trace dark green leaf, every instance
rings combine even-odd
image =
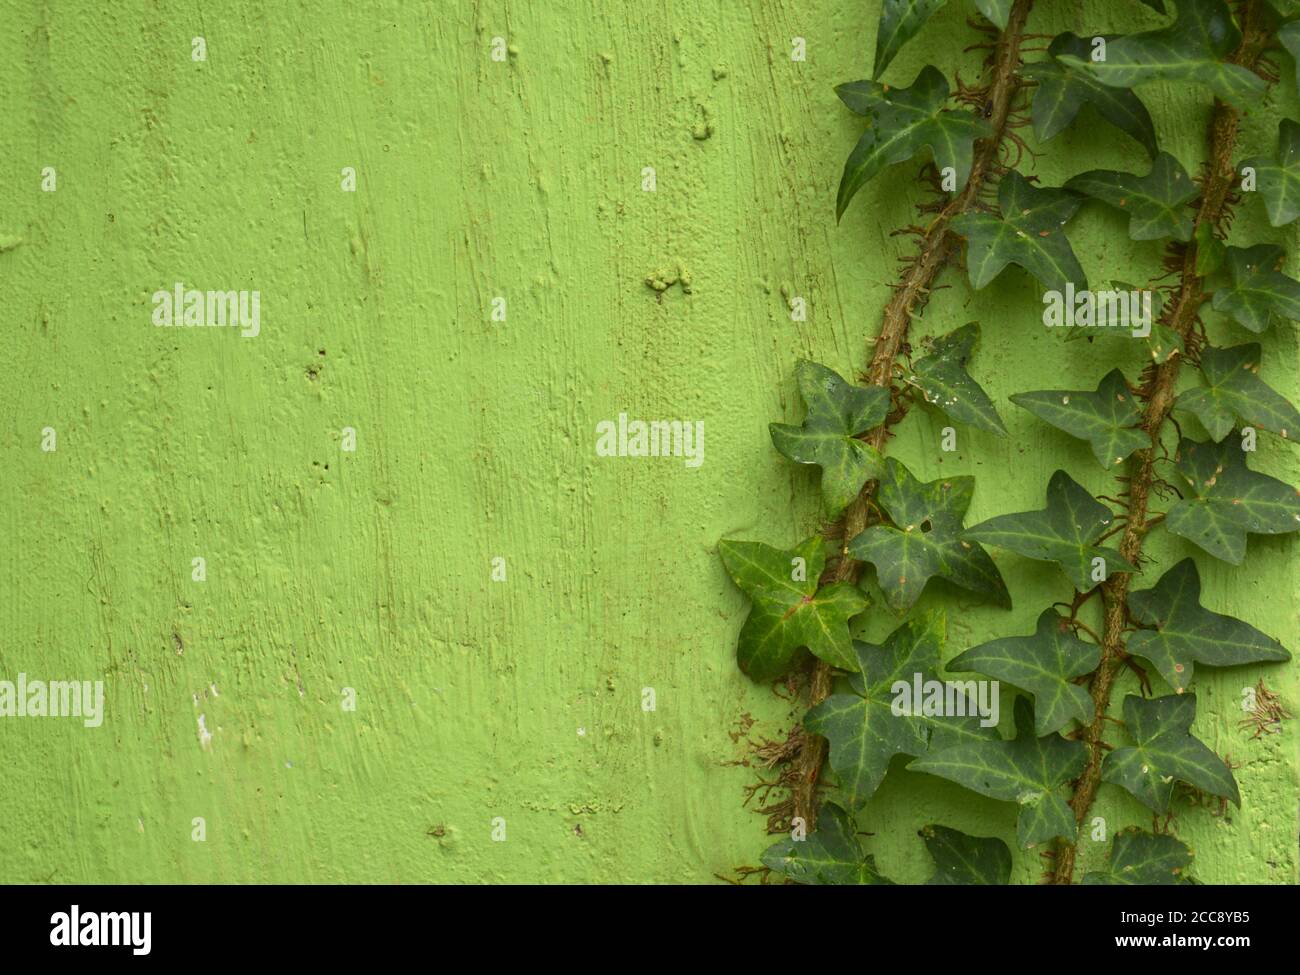
[[[1221,350],[1207,345],[1201,352],[1200,368],[1207,385],[1185,391],[1178,396],[1175,406],[1196,416],[1215,442],[1220,441],[1237,426],[1249,425],[1277,433],[1285,439],[1294,438],[1300,430],[1300,412],[1257,376],[1262,348],[1256,343],[1251,343]]]
[[[997,799],[1016,802],[1020,808],[1017,826],[1018,843],[1026,848],[1058,836],[1073,841],[1077,832],[1075,818],[1061,793],[1062,787],[1082,772],[1086,761],[1086,748],[1082,743],[1066,740],[1055,734],[1042,738],[1035,736],[1032,707],[1026,699],[1018,698],[1015,705],[1016,739],[1009,741],[995,740],[962,744],[938,751],[909,765],[909,770],[925,772],[948,779],[976,792]]]
[[[1275,227],[1288,224],[1300,216],[1300,123],[1284,117],[1280,122],[1277,154],[1272,157],[1254,157],[1243,162],[1239,169],[1253,168],[1256,176],[1256,191],[1263,197],[1270,224]]]
[[[1294,20],[1281,26],[1278,30],[1276,36],[1279,41],[1292,57],[1295,64],[1297,84],[1300,88],[1300,20]]]
[[[815,832],[799,842],[789,838],[772,845],[762,856],[763,864],[774,871],[800,883],[812,885],[890,885],[894,883],[878,874],[873,856],[864,855],[851,816],[834,803],[826,803],[821,807]]]
[[[1233,564],[1240,564],[1245,556],[1247,534],[1284,534],[1300,529],[1300,497],[1294,489],[1282,482],[1247,468],[1243,452],[1231,437],[1218,444],[1181,440],[1177,456],[1177,470],[1188,487],[1183,497],[1168,510],[1165,526],[1172,533],[1188,539],[1216,557]]]
[[[1031,114],[1035,135],[1041,143],[1059,134],[1072,122],[1085,104],[1090,104],[1102,118],[1137,140],[1153,159],[1157,153],[1156,139],[1151,116],[1139,98],[1131,91],[1104,85],[1088,72],[1056,60],[1059,55],[1071,55],[1080,60],[1088,60],[1091,48],[1089,41],[1067,32],[1057,36],[1048,48],[1048,60],[1027,65],[1019,71],[1021,75],[1038,83],[1032,94]],[[1108,45],[1115,38],[1107,36]]]
[[[839,86],[836,91],[848,107],[868,117],[868,127],[847,160],[837,197],[837,219],[841,216],[856,193],[885,166],[910,159],[927,146],[937,168],[953,167],[958,190],[965,185],[972,164],[974,140],[990,134],[989,123],[967,111],[944,109],[950,91],[941,71],[926,65],[909,88],[888,87],[872,81],[861,81]]]
[[[1267,87],[1264,80],[1247,69],[1225,61],[1240,43],[1241,35],[1224,0],[1183,0],[1177,4],[1175,23],[1163,28],[1122,37],[1108,44],[1105,61],[1097,62],[1062,54],[1061,61],[1090,72],[1104,84],[1125,89],[1144,82],[1164,81],[1205,85],[1226,101],[1245,106],[1258,99]]]
[[[1149,660],[1176,692],[1181,693],[1191,684],[1195,663],[1219,667],[1271,661],[1288,661],[1292,656],[1281,644],[1241,620],[1206,610],[1200,604],[1201,584],[1196,564],[1188,557],[1165,573],[1153,588],[1130,592],[1127,598],[1129,610],[1139,623],[1156,628],[1138,630],[1129,638],[1128,652]]]
[[[954,420],[1006,437],[1007,431],[991,400],[965,370],[979,335],[979,325],[972,322],[934,340],[928,355],[916,361],[913,367],[913,381],[923,394],[925,400]]]
[[[896,682],[912,687],[915,681],[937,680],[941,648],[944,639],[945,619],[942,613],[928,613],[902,623],[879,648],[854,640],[861,672],[848,677],[849,692],[835,693],[805,714],[803,725],[809,731],[827,737],[830,746],[829,763],[839,778],[841,792],[853,809],[861,806],[878,788],[894,755],[920,756],[955,742],[985,740],[993,735],[992,729],[982,728],[976,715],[976,702],[960,696],[966,716],[926,715],[917,703],[910,709],[900,704],[895,714]]]
[[[1047,490],[1047,505],[1045,509],[998,516],[966,530],[963,534],[964,539],[1000,546],[1035,560],[1058,562],[1077,590],[1088,591],[1099,583],[1092,578],[1092,559],[1104,559],[1104,576],[1117,572],[1138,572],[1137,568],[1124,560],[1117,550],[1095,546],[1095,542],[1112,524],[1114,517],[1109,509],[1095,499],[1061,469],[1053,474]]]
[[[850,541],[848,551],[854,558],[875,565],[878,581],[892,609],[903,612],[917,600],[929,579],[937,576],[1010,608],[1010,596],[994,563],[979,544],[961,539],[962,520],[973,496],[974,478],[965,475],[921,483],[895,458],[889,458],[878,485],[877,500],[894,524],[870,526]]]
[[[1009,883],[1012,865],[1011,852],[1005,843],[997,838],[974,837],[941,825],[927,825],[919,832],[935,864],[935,871],[927,885],[1005,885]]]
[[[1204,792],[1229,798],[1240,807],[1240,798],[1234,778],[1224,761],[1189,732],[1195,715],[1196,699],[1194,694],[1164,696],[1149,701],[1135,695],[1126,696],[1123,705],[1124,723],[1137,745],[1115,749],[1104,757],[1102,769],[1102,781],[1122,786],[1145,805],[1160,814],[1168,813],[1175,780],[1183,781]]]
[[[847,621],[865,609],[869,602],[858,588],[849,583],[837,583],[818,590],[817,584],[825,562],[824,544],[820,536],[813,536],[792,550],[783,551],[762,543],[724,540],[718,546],[723,562],[737,586],[749,596],[753,605],[738,638],[739,667],[755,681],[771,680],[788,671],[800,648],[805,648],[832,665],[851,669],[857,666]]]
[[[1168,237],[1184,242],[1190,240],[1193,232],[1193,215],[1187,204],[1198,195],[1199,191],[1179,162],[1167,153],[1162,152],[1157,155],[1148,176],[1140,177],[1120,171],[1094,170],[1077,175],[1066,182],[1065,189],[1082,193],[1129,214],[1129,237],[1134,240],[1153,240]]]
[[[889,391],[879,386],[860,387],[851,385],[829,368],[803,359],[797,366],[796,378],[808,411],[802,427],[775,423],[769,425],[770,435],[778,451],[795,463],[819,465],[822,469],[822,491],[831,514],[837,514],[857,497],[866,481],[877,476],[881,468],[882,456],[869,445],[854,437],[881,424],[889,411]]]
[[[1262,244],[1247,248],[1226,247],[1226,260],[1232,279],[1232,286],[1217,289],[1213,294],[1212,307],[1230,316],[1250,331],[1258,333],[1267,329],[1274,315],[1293,320],[1300,320],[1300,283],[1277,270],[1284,255],[1281,248],[1270,244]]]
[[[1075,437],[1088,441],[1097,460],[1105,468],[1121,463],[1136,450],[1151,446],[1151,437],[1139,427],[1142,417],[1123,374],[1115,368],[1103,378],[1095,392],[1083,390],[1045,390],[1014,394],[1009,398],[1041,419]]]
[[[1005,175],[999,185],[1000,216],[982,212],[966,212],[952,219],[953,230],[967,239],[967,270],[972,287],[982,289],[1010,263],[1026,269],[1047,288],[1064,292],[1067,283],[1072,282],[1080,289],[1086,289],[1086,278],[1065,235],[1064,226],[1078,209],[1082,199],[1076,195],[1058,188],[1035,188],[1014,170]]]
[[[1192,855],[1188,847],[1173,836],[1150,834],[1134,827],[1115,834],[1107,870],[1087,873],[1082,882],[1086,885],[1176,885],[1185,881],[1183,873],[1191,863]]]
[[[872,78],[879,78],[901,47],[915,35],[934,13],[946,5],[947,0],[883,0],[876,39],[876,48]]]
[[[1094,707],[1087,691],[1071,680],[1095,670],[1100,661],[1100,648],[1077,637],[1068,622],[1050,607],[1039,616],[1034,635],[999,639],[979,645],[959,655],[947,665],[947,670],[978,672],[1013,685],[1031,694],[1034,698],[1035,732],[1040,737],[1063,728],[1071,721],[1088,724],[1094,716]]]

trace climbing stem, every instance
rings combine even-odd
[[[1113,684],[1126,655],[1127,598],[1131,575],[1123,573],[1114,575],[1101,585],[1103,604],[1103,630],[1101,659],[1089,685],[1095,715],[1082,737],[1088,751],[1085,769],[1075,784],[1070,806],[1082,828],[1101,782],[1101,766],[1105,748],[1103,732]],[[1183,356],[1174,355],[1162,363],[1150,366],[1141,393],[1144,403],[1142,426],[1153,444],[1130,458],[1125,524],[1119,547],[1120,556],[1132,564],[1139,564],[1145,535],[1163,516],[1147,517],[1161,435],[1175,400],[1175,386]],[[1239,134],[1240,112],[1217,99],[1207,133],[1209,156],[1195,219],[1197,230],[1206,224],[1220,236],[1228,217],[1236,175],[1233,161]],[[1178,333],[1186,347],[1193,336],[1199,308],[1205,297],[1203,278],[1196,274],[1196,235],[1181,251],[1181,264],[1173,301],[1162,315],[1162,323]],[[1246,0],[1239,9],[1242,39],[1230,62],[1254,70],[1270,39],[1258,0]],[[1049,880],[1056,885],[1072,883],[1078,845],[1064,842],[1058,846]]]
[[[940,209],[919,237],[918,253],[911,257],[884,310],[865,377],[870,384],[891,388],[896,363],[905,344],[912,318],[923,307],[935,279],[948,262],[958,243],[950,228],[952,219],[974,207],[984,189],[1003,169],[1000,158],[1004,138],[1008,132],[1013,100],[1021,82],[1017,77],[1025,24],[1034,0],[1016,0],[994,46],[988,86],[981,109],[992,126],[992,134],[977,144],[969,178],[963,189]],[[817,810],[816,791],[828,744],[821,736],[805,733],[790,779],[793,817],[802,819],[809,830],[815,825]],[[848,545],[870,522],[875,482],[869,482],[829,532],[840,548],[822,579],[823,584],[857,580],[862,565],[848,555]],[[830,694],[831,667],[818,659],[813,661],[808,683],[808,708],[815,706]],[[877,450],[883,449],[891,427],[903,416],[904,406],[891,414],[890,420],[866,434],[865,441]]]

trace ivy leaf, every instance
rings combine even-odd
[[[1144,338],[1151,356],[1156,363],[1163,363],[1171,359],[1176,355],[1185,353],[1184,344],[1181,336],[1174,330],[1157,322],[1152,322],[1150,334]]]
[[[1249,167],[1255,169],[1257,193],[1263,198],[1270,225],[1276,227],[1288,224],[1300,216],[1300,123],[1284,117],[1279,124],[1278,150],[1274,157],[1254,157],[1243,162],[1237,169]],[[1292,27],[1300,21],[1285,26]]]
[[[1235,565],[1241,563],[1245,555],[1247,534],[1284,534],[1300,529],[1300,494],[1287,484],[1247,468],[1242,450],[1228,438],[1220,444],[1183,440],[1179,443],[1176,468],[1191,490],[1168,510],[1165,525],[1170,532],[1193,542],[1214,556]]]
[[[1300,20],[1294,20],[1282,25],[1278,30],[1276,36],[1278,40],[1292,57],[1296,68],[1297,85],[1300,86]]]
[[[1185,881],[1181,874],[1192,862],[1192,854],[1188,847],[1173,836],[1153,834],[1131,827],[1116,834],[1113,841],[1108,868],[1104,871],[1088,872],[1083,879],[1083,885],[1176,885]]]
[[[1061,469],[1052,475],[1047,491],[1047,508],[1040,510],[997,516],[966,530],[962,537],[967,540],[1000,546],[1035,560],[1057,562],[1078,591],[1088,591],[1098,584],[1092,578],[1092,559],[1103,558],[1107,575],[1117,572],[1138,572],[1137,568],[1124,560],[1115,549],[1095,546],[1096,540],[1111,526],[1114,517],[1111,511],[1093,497]]]
[[[962,520],[973,496],[974,477],[959,476],[922,483],[894,458],[888,458],[877,492],[877,500],[894,524],[870,526],[851,540],[848,547],[849,554],[876,567],[877,579],[891,608],[900,612],[910,607],[920,596],[929,579],[937,576],[965,589],[990,597],[995,603],[1010,608],[1010,597],[997,567],[979,544],[961,539]]]
[[[1279,662],[1291,659],[1291,654],[1278,642],[1241,620],[1209,611],[1200,605],[1201,582],[1195,562],[1187,557],[1162,575],[1153,588],[1128,593],[1128,608],[1139,623],[1156,628],[1138,630],[1129,637],[1128,652],[1148,659],[1177,693],[1183,693],[1192,682],[1194,663],[1220,667],[1262,662]]]
[[[1103,378],[1095,392],[1083,390],[1044,390],[1013,394],[1009,399],[1051,425],[1075,437],[1088,441],[1097,460],[1105,468],[1121,463],[1136,450],[1151,446],[1151,437],[1139,427],[1142,417],[1120,369],[1114,369]]]
[[[1287,400],[1257,377],[1262,347],[1257,342],[1225,349],[1205,346],[1201,353],[1200,369],[1208,385],[1183,391],[1177,398],[1176,408],[1194,414],[1217,443],[1238,425],[1249,425],[1277,433],[1286,440],[1292,438],[1300,428],[1300,413]]]
[[[849,108],[867,116],[870,124],[847,160],[839,188],[837,202],[837,221],[856,193],[885,166],[910,159],[926,147],[930,148],[936,168],[954,168],[958,190],[965,185],[972,164],[974,140],[991,134],[990,124],[970,112],[943,109],[949,94],[948,85],[941,72],[933,66],[925,66],[909,88],[888,87],[873,81],[861,81],[839,86],[836,91]]]
[[[1182,242],[1190,241],[1193,231],[1193,217],[1186,204],[1198,196],[1199,191],[1177,159],[1165,152],[1159,152],[1147,176],[1139,177],[1124,172],[1104,170],[1094,170],[1077,175],[1066,182],[1063,188],[1082,193],[1129,214],[1129,237],[1136,241],[1153,240],[1169,237]]]
[[[963,213],[952,219],[953,230],[967,239],[967,267],[971,286],[978,290],[987,285],[1009,264],[1016,264],[1031,273],[1046,288],[1064,292],[1067,283],[1074,282],[1079,289],[1086,289],[1086,278],[1062,229],[1080,206],[1081,197],[1058,188],[1035,188],[1013,169],[1001,179],[998,192],[1001,217],[979,211]]]
[[[975,5],[981,14],[1001,31],[1005,30],[1013,0],[975,0]]]
[[[854,436],[880,425],[888,413],[890,397],[888,390],[878,386],[862,387],[851,385],[829,368],[803,359],[796,367],[796,378],[808,411],[802,426],[774,423],[769,425],[770,435],[778,451],[796,463],[822,466],[822,492],[833,515],[837,514],[856,498],[866,481],[879,475],[882,459],[880,453]]]
[[[1211,223],[1205,222],[1197,226],[1194,234],[1196,247],[1194,270],[1199,277],[1207,277],[1221,266],[1226,254],[1226,247],[1217,235]]]
[[[1066,740],[1055,734],[1041,738],[1035,736],[1033,710],[1027,699],[1018,697],[1015,704],[1016,739],[1010,741],[996,740],[956,745],[911,763],[908,770],[925,772],[953,781],[982,795],[1019,804],[1020,810],[1017,825],[1018,843],[1027,848],[1058,836],[1072,841],[1077,834],[1075,817],[1061,794],[1061,787],[1082,773],[1086,760],[1086,747],[1080,742]]]
[[[1031,115],[1035,134],[1040,142],[1045,142],[1063,131],[1076,117],[1085,104],[1091,104],[1098,115],[1138,141],[1153,159],[1158,153],[1153,122],[1147,109],[1133,91],[1104,85],[1088,72],[1056,60],[1060,55],[1070,55],[1083,62],[1090,57],[1090,42],[1068,31],[1054,38],[1047,51],[1048,60],[1027,65],[1020,72],[1021,76],[1039,82],[1032,95]],[[1106,36],[1108,45],[1114,40],[1114,36]]]
[[[1086,725],[1094,716],[1094,706],[1088,692],[1070,680],[1095,670],[1100,661],[1100,648],[1079,638],[1065,619],[1050,608],[1039,615],[1034,635],[993,640],[965,651],[946,665],[949,671],[974,671],[1013,685],[1031,694],[1034,698],[1035,732],[1040,737],[1063,728],[1073,720]]]
[[[1213,294],[1212,307],[1230,316],[1250,331],[1258,333],[1267,329],[1274,314],[1292,320],[1300,320],[1300,283],[1276,270],[1284,256],[1281,248],[1270,244],[1262,244],[1247,248],[1226,247],[1226,261],[1233,281],[1230,287],[1217,289]]]
[[[815,535],[786,552],[759,542],[724,540],[717,545],[724,564],[736,585],[750,597],[753,605],[739,635],[737,655],[740,668],[756,682],[774,679],[787,671],[801,648],[806,648],[821,659],[839,668],[857,668],[847,621],[864,610],[870,601],[852,583],[837,583],[818,590],[817,583],[825,562],[823,540]]]
[[[1062,54],[1061,61],[1087,71],[1104,84],[1122,88],[1153,81],[1204,84],[1226,101],[1241,106],[1259,98],[1267,87],[1264,80],[1245,68],[1225,61],[1241,41],[1241,35],[1224,0],[1183,0],[1177,4],[1175,23],[1163,28],[1122,37],[1107,45],[1105,61],[1096,62]]]
[[[929,354],[913,364],[913,382],[921,391],[926,402],[935,406],[953,420],[1003,436],[1007,435],[1006,429],[991,400],[968,373],[966,367],[979,336],[979,325],[973,322],[962,326],[932,342]]]
[[[1126,695],[1123,705],[1124,724],[1137,745],[1115,749],[1104,757],[1101,780],[1122,786],[1141,802],[1160,815],[1168,812],[1175,780],[1183,781],[1204,792],[1229,798],[1240,807],[1239,791],[1230,770],[1222,759],[1189,732],[1195,715],[1196,699],[1194,694],[1164,696],[1149,701],[1135,695]]]
[[[880,647],[853,641],[861,672],[848,677],[849,692],[833,694],[806,714],[803,723],[807,731],[827,737],[830,746],[829,763],[839,777],[841,791],[852,808],[858,808],[875,792],[886,773],[891,757],[900,754],[919,756],[952,743],[983,740],[993,736],[992,729],[982,728],[975,714],[975,703],[965,698],[967,717],[922,714],[918,704],[911,709],[917,713],[894,714],[895,683],[901,681],[912,687],[916,681],[937,680],[941,646],[944,640],[945,618],[942,613],[928,613],[902,623]]]
[[[876,48],[873,73],[873,78],[878,78],[904,44],[916,35],[933,14],[946,5],[947,0],[883,0],[876,38]]]
[[[928,885],[1009,885],[1012,865],[1012,855],[1006,844],[1001,839],[974,837],[938,824],[924,826],[919,832],[936,866],[935,872],[927,882]]]
[[[788,838],[771,846],[762,856],[762,863],[770,869],[800,883],[812,885],[890,885],[894,883],[878,873],[873,856],[864,854],[851,817],[839,806],[828,802],[821,807],[814,832],[801,842]]]

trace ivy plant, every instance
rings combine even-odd
[[[1243,803],[1232,766],[1201,734],[1196,681],[1208,669],[1278,664],[1292,659],[1282,642],[1222,608],[1212,585],[1246,561],[1248,537],[1300,531],[1300,491],[1247,462],[1261,441],[1286,451],[1300,428],[1300,412],[1268,382],[1264,345],[1241,338],[1300,320],[1300,288],[1277,241],[1244,238],[1232,229],[1235,208],[1257,206],[1271,228],[1300,217],[1300,121],[1284,117],[1276,133],[1249,131],[1253,144],[1276,148],[1246,156],[1247,107],[1268,96],[1296,106],[1291,78],[1278,81],[1272,48],[1300,55],[1300,6],[1286,0],[1178,0],[1149,4],[1162,24],[1136,33],[1062,33],[1030,54],[1032,0],[974,0],[990,51],[981,82],[970,86],[929,63],[901,86],[885,80],[892,61],[948,0],[882,0],[870,76],[835,89],[863,128],[846,161],[827,221],[840,221],[889,172],[891,182],[921,168],[923,222],[907,229],[916,241],[869,340],[867,363],[791,363],[805,413],[770,425],[771,445],[791,463],[818,467],[824,520],[788,550],[789,539],[727,539],[718,544],[723,565],[751,605],[737,636],[737,664],[755,682],[779,681],[802,694],[803,714],[778,757],[784,799],[767,807],[770,830],[785,835],[761,856],[766,875],[809,884],[893,883],[864,840],[860,819],[886,777],[937,778],[1005,805],[1003,837],[967,835],[956,823],[926,822],[915,841],[930,863],[929,884],[1004,884],[1048,849],[1046,880],[1055,884],[1171,884],[1192,882],[1196,861],[1168,819],[1186,795]],[[973,323],[925,340],[911,332],[928,301],[964,301],[993,284],[1040,293],[1087,293],[1090,255],[1071,244],[1070,229],[1083,205],[1120,214],[1116,232],[1162,256],[1150,269],[1158,312],[1137,358],[1120,355],[1092,389],[1028,388],[1009,395],[1035,436],[1083,442],[1100,467],[1056,471],[1036,490],[1045,507],[965,521],[977,491],[997,510],[1005,471],[929,473],[889,455],[892,440],[925,436],[905,420],[918,403],[948,433],[1006,438],[1008,425],[980,381],[979,342],[995,325]],[[1017,627],[973,646],[951,637],[942,603],[1010,609],[1015,598],[999,566],[1046,562],[1060,602],[1026,607],[1038,615],[1031,634]],[[1072,160],[1075,176],[1051,187],[1027,166],[1086,113],[1140,145],[1148,160],[1134,173]],[[1183,157],[1162,143],[1143,98],[1149,85],[1183,86],[1206,101],[1205,156]],[[1075,870],[1098,794],[1104,788],[1164,819],[1117,824],[1106,853]],[[1005,683],[1012,703],[997,728],[981,690],[989,682]],[[878,644],[855,638],[869,617],[886,617],[891,633]],[[1146,543],[1160,533],[1183,558],[1161,565]],[[1117,693],[1117,679],[1127,668],[1141,693]],[[1100,477],[1117,479],[1110,494],[1087,488]]]

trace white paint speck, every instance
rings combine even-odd
[[[211,733],[206,729],[205,718],[205,714],[200,714],[197,719],[198,729],[198,736],[200,741],[201,747],[205,749],[209,748],[212,737]]]

